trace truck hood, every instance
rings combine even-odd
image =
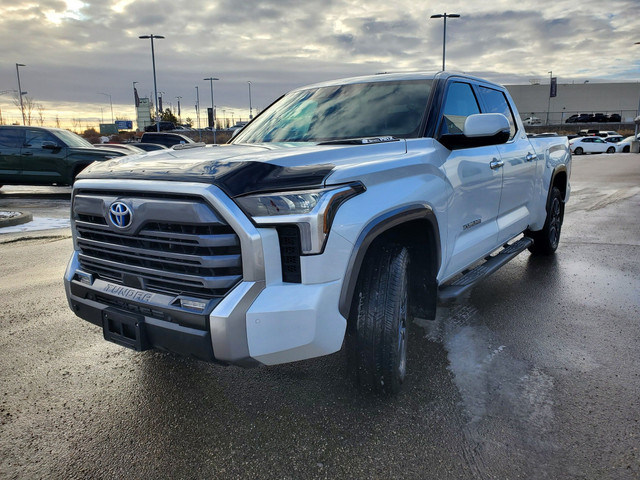
[[[297,188],[310,188],[323,186],[326,179],[334,170],[361,163],[392,156],[400,156],[406,154],[406,142],[402,140],[381,143],[350,145],[284,144],[280,143],[260,144],[238,144],[198,147],[150,152],[144,155],[131,155],[106,162],[94,163],[79,175],[77,179],[132,179],[192,182],[198,182],[216,185],[231,197],[263,191],[270,191]]]
[[[98,157],[104,157],[109,156],[114,157],[118,156],[119,157],[124,155],[125,153],[121,151],[114,149],[105,148],[97,147],[67,147],[68,151],[68,154],[73,155],[73,154],[88,155]]]

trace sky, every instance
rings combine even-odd
[[[462,17],[447,20],[446,69],[465,72],[505,84],[525,84],[534,79],[547,83],[550,70],[560,83],[581,82],[640,82],[640,35],[640,0],[494,0],[490,2],[473,0],[424,1],[408,0],[185,0],[0,0],[0,93],[0,110],[5,124],[20,120],[20,113],[12,97],[17,88],[16,62],[26,65],[19,69],[22,90],[41,108],[33,113],[35,124],[40,114],[45,125],[54,126],[56,116],[64,128],[74,119],[77,125],[92,126],[111,119],[110,94],[115,118],[134,120],[133,81],[140,96],[154,98],[150,41],[137,38],[149,34],[166,36],[154,42],[158,91],[164,92],[164,106],[176,107],[181,96],[182,119],[195,118],[196,89],[198,85],[202,111],[211,104],[210,83],[202,79],[215,76],[214,92],[217,115],[247,120],[249,107],[249,84],[254,113],[294,87],[331,79],[382,72],[437,71],[442,67],[443,20],[429,17],[439,13],[458,13]]]

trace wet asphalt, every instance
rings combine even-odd
[[[218,366],[153,351],[137,353],[103,341],[101,330],[75,317],[67,307],[61,278],[72,248],[68,228],[0,235],[0,478],[143,478],[292,479],[323,478],[545,479],[640,479],[640,156],[631,154],[574,156],[571,200],[567,208],[560,246],[556,256],[538,259],[525,252],[454,304],[442,306],[435,320],[417,319],[411,327],[408,377],[403,391],[395,397],[378,397],[356,390],[345,371],[345,352],[293,364],[248,370]],[[8,187],[0,190],[0,210],[37,209],[39,215],[56,218],[68,207],[68,194],[54,188],[34,191]]]

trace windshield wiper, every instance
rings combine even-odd
[[[359,145],[369,144],[384,143],[396,141],[400,140],[399,138],[392,136],[379,136],[377,137],[365,137],[357,138],[341,139],[319,142],[318,145],[330,145],[334,144]]]

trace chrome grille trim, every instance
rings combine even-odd
[[[110,184],[110,190],[102,192],[98,189],[87,191],[81,188],[82,182],[78,182],[74,190],[72,221],[75,243],[81,269],[100,278],[124,285],[141,287],[146,290],[163,294],[195,296],[208,299],[223,296],[243,279],[243,261],[241,253],[241,239],[211,204],[200,195],[178,194],[164,195],[130,189],[114,190]],[[118,229],[110,224],[107,216],[109,207],[115,200],[127,202],[134,210],[134,222],[130,228]]]

